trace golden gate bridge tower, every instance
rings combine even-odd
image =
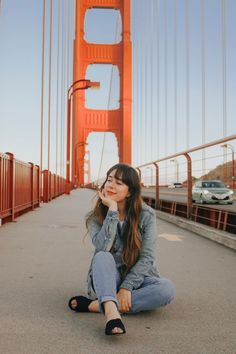
[[[72,136],[72,181],[74,185],[84,185],[84,168],[85,148],[88,135],[92,132],[113,132],[117,139],[119,158],[120,162],[131,163],[132,105],[132,51],[130,31],[130,0],[76,0],[76,29],[74,45],[74,82],[85,77],[88,65],[95,64],[109,64],[116,65],[118,69],[120,78],[120,105],[118,109],[109,110],[93,109],[89,109],[85,107],[85,94],[83,90],[77,92],[74,98],[73,103]],[[84,25],[86,12],[92,8],[113,9],[120,11],[122,23],[122,38],[120,42],[115,44],[96,44],[86,42],[84,38]]]

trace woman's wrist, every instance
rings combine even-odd
[[[114,211],[118,211],[118,207],[116,202],[112,203],[111,203],[109,207],[109,210]]]

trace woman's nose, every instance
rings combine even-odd
[[[114,181],[110,181],[109,184],[110,187],[114,187]]]

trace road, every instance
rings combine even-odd
[[[118,354],[122,353],[135,354],[234,354],[236,346],[235,326],[236,320],[236,279],[235,275],[236,253],[232,250],[162,220],[158,219],[158,245],[155,249],[162,277],[170,278],[176,286],[176,298],[170,305],[155,311],[123,316],[127,331],[126,335],[116,338],[104,335],[105,319],[102,314],[74,313],[67,307],[68,298],[76,294],[86,295],[86,275],[94,249],[89,236],[85,237],[84,217],[94,203],[94,192],[83,188],[72,192],[70,196],[64,195],[18,218],[15,223],[9,223],[0,227],[0,277],[1,281],[0,302],[0,354]]]
[[[161,187],[160,190],[160,199],[170,200],[175,201],[186,203],[187,203],[187,192],[186,188],[182,188],[170,189],[165,187]],[[233,205],[215,204],[204,204],[204,207],[206,207],[218,209],[228,210],[236,213],[236,200],[235,200]],[[152,187],[148,188],[144,187],[142,191],[142,195],[155,198],[155,189]]]

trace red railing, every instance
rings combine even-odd
[[[65,190],[66,182],[64,178],[55,174],[53,174],[49,171],[48,170],[44,170],[42,174],[43,174],[43,202],[48,202],[53,199],[65,193]]]
[[[18,216],[40,206],[40,201],[47,202],[57,197],[65,192],[65,179],[50,172],[46,171],[43,171],[43,184],[41,184],[40,171],[40,167],[31,163],[26,163],[15,159],[13,154],[9,153],[3,154],[0,153],[0,225],[5,222],[12,221]]]
[[[150,162],[140,166],[136,167],[139,173],[141,181],[144,181],[144,172],[151,167],[154,171],[154,176],[155,186],[152,182],[150,185],[154,187],[152,195],[143,193],[144,200],[153,207],[162,211],[208,225],[212,227],[226,231],[230,233],[236,234],[236,210],[218,209],[210,207],[205,207],[201,205],[193,204],[192,195],[193,173],[198,172],[193,169],[193,163],[195,163],[192,156],[192,153],[209,148],[224,147],[228,141],[236,140],[236,135],[232,135],[188,150],[165,157],[159,160]],[[185,198],[185,202],[172,200],[164,197],[160,198],[160,194],[165,195],[161,189],[160,179],[160,167],[161,163],[169,161],[177,161],[176,159],[182,156],[186,158],[186,167],[184,180],[187,188]],[[231,168],[233,181],[231,183],[235,189],[235,181],[234,160],[232,160]],[[177,177],[179,174],[179,163],[177,163],[178,172]],[[229,184],[226,177],[225,181]],[[218,179],[217,177],[212,179]]]

